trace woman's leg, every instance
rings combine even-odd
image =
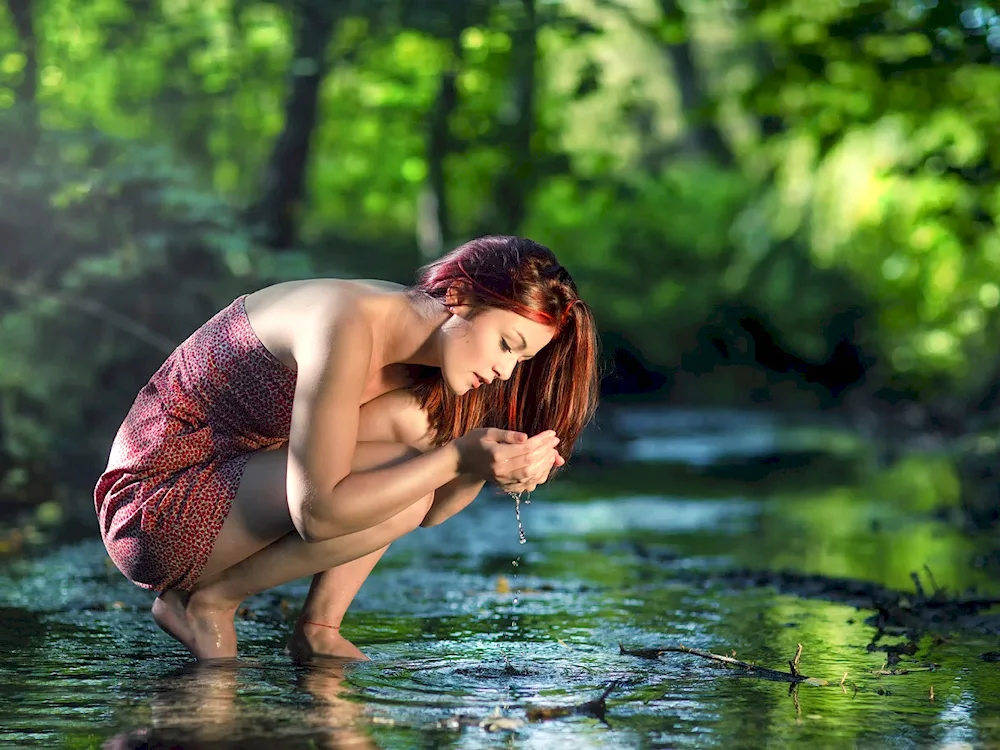
[[[375,553],[420,524],[431,505],[433,495],[422,498],[400,513],[370,528],[318,543],[308,544],[294,531],[285,501],[286,449],[254,455],[248,464],[239,490],[202,577],[189,596],[177,591],[164,592],[154,603],[153,613],[158,625],[182,642],[197,658],[236,657],[236,643],[233,616],[241,601],[251,595],[298,578],[328,570]],[[406,460],[416,453],[402,444],[383,443],[358,443],[352,470],[365,470]]]
[[[318,655],[357,659],[368,659],[365,655],[339,631],[344,615],[364,582],[387,549],[388,545],[372,553],[315,575],[294,630],[287,644],[287,651],[294,659],[305,660]],[[324,627],[312,623],[322,623],[331,627]]]

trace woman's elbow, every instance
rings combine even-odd
[[[307,504],[302,505],[300,512],[292,514],[293,525],[300,538],[308,544],[314,544],[326,541],[337,536],[335,529],[336,525],[331,519],[310,511]]]
[[[313,544],[326,541],[331,537],[325,528],[324,524],[319,523],[317,519],[308,518],[304,518],[294,524],[296,530],[301,539],[308,544]]]
[[[324,493],[306,490],[293,496],[289,491],[289,505],[293,525],[300,538],[308,544],[324,542],[350,532],[350,519],[342,517],[343,513],[339,511],[341,505],[333,501],[333,490]]]

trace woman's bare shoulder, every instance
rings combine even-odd
[[[264,346],[280,360],[295,368],[295,352],[301,349],[305,342],[316,342],[335,328],[346,325],[371,330],[374,318],[372,309],[378,298],[405,289],[399,285],[371,280],[313,279],[278,283],[261,289],[248,295],[245,300],[246,313],[251,326]]]
[[[336,317],[355,311],[360,312],[385,298],[397,296],[407,290],[405,286],[392,282],[370,279],[341,279],[325,278],[283,282],[266,287],[247,295],[245,305],[249,315],[260,314],[283,318],[287,321],[300,321],[305,317]]]

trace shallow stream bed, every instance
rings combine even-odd
[[[902,636],[881,635],[867,621],[875,612],[802,589],[740,584],[733,571],[774,571],[856,580],[912,592],[914,570],[946,591],[999,595],[994,536],[964,534],[935,511],[954,489],[946,469],[924,457],[882,471],[871,467],[864,450],[842,434],[747,421],[742,439],[756,442],[754,450],[725,450],[743,444],[731,418],[699,421],[641,423],[630,454],[602,468],[587,467],[538,492],[521,511],[528,543],[520,545],[512,500],[484,493],[468,510],[439,527],[418,531],[394,545],[363,589],[345,621],[344,633],[372,658],[368,663],[295,665],[282,649],[309,581],[304,579],[251,599],[237,623],[241,654],[238,664],[193,665],[183,649],[157,629],[148,614],[152,595],[129,584],[109,565],[99,540],[85,540],[0,566],[0,747],[287,747],[456,748],[853,747],[1000,747],[1000,662],[1000,637],[988,627],[940,627],[919,634],[894,668],[930,668],[899,675],[876,675]],[[803,648],[797,670],[827,685],[765,680],[696,656],[670,652],[653,659],[621,654],[620,644],[631,649],[682,645],[786,671],[799,643]],[[563,711],[596,699],[613,684],[602,713]]]

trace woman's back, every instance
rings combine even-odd
[[[257,337],[246,315],[243,295],[214,316],[177,347],[140,392],[126,421],[118,433],[109,458],[108,470],[123,469],[139,473],[172,471],[204,461],[211,455],[230,456],[237,453],[263,449],[288,438],[296,373],[273,355]]]
[[[210,319],[177,347],[138,395],[130,419],[123,425],[111,453],[108,468],[134,471],[171,471],[205,461],[209,453],[222,457],[269,448],[288,439],[297,368],[292,354],[296,332],[326,314],[322,308],[345,304],[361,306],[399,285],[362,281],[312,280],[281,283],[238,298]]]

